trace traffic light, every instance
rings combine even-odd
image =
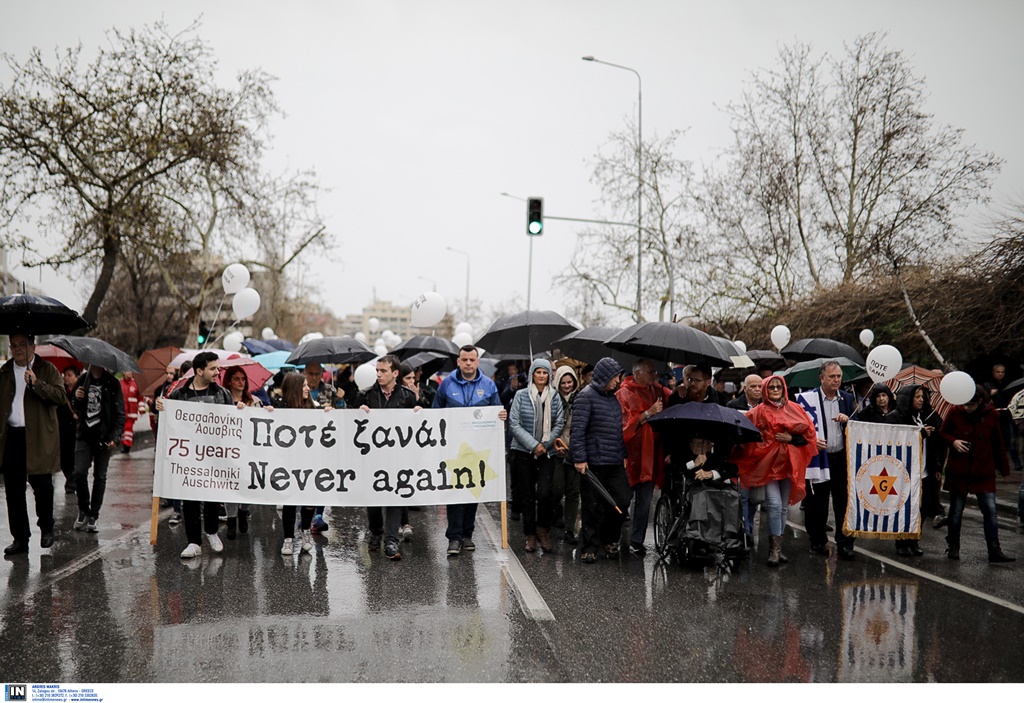
[[[541,235],[543,228],[543,198],[530,198],[528,201],[528,211],[527,234],[537,236]]]
[[[201,321],[199,323],[199,329],[197,337],[197,341],[200,346],[204,345],[209,338],[211,333],[211,330],[205,322]]]

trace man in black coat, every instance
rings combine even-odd
[[[395,355],[388,355],[378,358],[376,366],[377,382],[361,395],[359,401],[359,408],[368,414],[373,409],[411,409],[416,412],[421,409],[415,393],[410,389],[398,383],[401,362]],[[393,560],[400,560],[402,556],[399,547],[402,522],[402,508],[395,506],[383,507],[383,517],[381,506],[371,506],[367,508],[370,532],[370,551],[376,551],[383,534],[385,556]]]
[[[74,411],[78,418],[76,440],[74,477],[79,509],[78,517],[73,526],[78,531],[98,532],[97,520],[105,492],[107,471],[112,450],[120,442],[126,419],[121,383],[108,371],[93,364],[87,373],[83,374],[75,386],[73,405]],[[90,465],[93,469],[93,486],[90,494],[88,480]]]
[[[762,377],[757,374],[750,374],[744,380],[741,393],[734,399],[726,404],[729,407],[744,412],[752,409],[762,401],[761,394]]]

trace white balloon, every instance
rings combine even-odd
[[[365,344],[367,340],[366,336],[362,331],[355,333],[354,337],[356,340],[361,342]]]
[[[735,340],[734,343],[739,349],[742,353],[746,353],[747,347],[745,343],[741,340]]]
[[[870,347],[874,340],[874,334],[872,330],[868,329],[865,329],[860,332],[859,338],[861,343],[866,347]]]
[[[388,348],[384,345],[378,345],[373,348],[373,352],[379,356],[383,356],[388,354]]]
[[[896,348],[890,345],[880,345],[871,350],[866,361],[868,374],[877,382],[885,382],[892,378],[900,371],[902,363],[902,355]]]
[[[976,392],[976,385],[974,379],[967,373],[960,371],[956,371],[945,374],[940,383],[940,392],[943,398],[948,402],[954,405],[962,405],[972,400]]]
[[[242,347],[242,343],[245,337],[241,332],[236,331],[228,334],[223,338],[222,343],[224,349],[231,352],[238,352]]]
[[[440,323],[444,318],[447,312],[447,305],[443,297],[437,293],[432,291],[423,293],[412,302],[411,321],[412,326],[421,328],[432,327]]]
[[[771,332],[771,340],[774,346],[781,351],[786,346],[789,344],[791,337],[791,333],[788,327],[784,325],[776,325]]]
[[[259,310],[261,302],[259,293],[254,288],[244,288],[235,294],[232,304],[233,310],[236,320],[242,320],[251,317]]]
[[[467,322],[460,322],[455,328],[454,333],[459,334],[463,333],[472,335],[473,330],[473,325]]]
[[[379,319],[375,317],[371,317],[368,321],[368,328],[371,333],[376,333],[380,327],[380,323]]]
[[[316,339],[321,339],[325,336],[319,332],[311,332],[306,334],[301,337],[298,343],[302,344],[308,341]]]
[[[403,340],[401,336],[396,334],[392,336],[393,343],[394,341],[393,347],[395,347],[402,343]]]
[[[376,381],[376,359],[358,366],[353,374],[353,378],[360,391],[367,391]]]
[[[386,341],[390,339],[394,334],[391,329],[386,329],[380,335],[382,339]]]
[[[452,342],[457,346],[461,348],[463,346],[471,345],[473,342],[471,335],[466,333],[455,334],[452,338]]]
[[[240,263],[233,263],[226,267],[222,274],[222,284],[225,294],[235,294],[244,289],[249,284],[250,278],[250,273],[244,265]]]
[[[263,340],[270,340],[277,339],[277,336],[271,327],[265,327],[262,331],[261,336]]]

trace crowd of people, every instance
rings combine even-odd
[[[969,493],[978,496],[990,562],[1013,561],[1000,547],[995,508],[995,476],[1021,464],[1016,440],[1024,423],[1024,391],[1006,398],[1005,369],[995,369],[988,386],[979,385],[971,402],[951,408],[944,420],[932,408],[927,387],[907,384],[894,393],[886,384],[859,384],[844,390],[842,367],[833,360],[822,361],[817,387],[794,393],[782,377],[765,368],[744,378],[738,388],[716,381],[712,368],[695,364],[674,370],[648,359],[637,359],[627,371],[610,356],[591,366],[567,360],[534,359],[524,374],[514,362],[489,377],[480,370],[478,349],[464,345],[450,374],[429,379],[391,354],[376,359],[376,383],[360,392],[348,367],[331,374],[318,363],[307,364],[301,371],[281,371],[263,388],[252,390],[244,368],[203,351],[180,369],[171,368],[151,397],[143,398],[130,372],[120,378],[94,365],[82,373],[71,366],[62,373],[35,354],[33,337],[16,333],[10,337],[12,357],[0,370],[0,445],[12,542],[4,551],[7,556],[28,552],[31,534],[26,501],[27,486],[33,489],[41,547],[53,544],[53,473],[64,472],[66,493],[76,495],[79,511],[73,529],[96,533],[111,453],[132,450],[134,421],[147,409],[155,431],[166,399],[266,409],[375,410],[499,406],[506,430],[511,519],[523,530],[525,552],[553,552],[560,538],[587,565],[626,549],[640,557],[645,556],[654,495],[681,480],[699,490],[727,488],[741,496],[740,525],[751,536],[762,504],[768,539],[768,566],[787,563],[783,543],[790,506],[803,507],[810,554],[830,555],[830,530],[839,559],[855,559],[854,539],[843,531],[847,504],[846,434],[849,421],[918,426],[926,449],[920,511],[937,528],[947,527],[947,557],[959,559],[963,512]],[[219,535],[223,519],[229,541],[249,531],[250,505],[170,501],[172,526],[184,521],[184,559],[201,556],[204,541],[214,553],[225,551]],[[663,430],[657,420],[690,403],[722,405],[746,416],[760,433],[760,441],[732,442],[701,432]],[[368,548],[393,560],[402,559],[401,544],[412,537],[408,506],[367,507]],[[329,529],[324,506],[282,506],[282,555],[310,553],[314,535]],[[475,550],[476,503],[447,505],[447,556]],[[897,556],[912,557],[924,554],[916,538],[896,541]],[[948,516],[939,497],[943,479],[949,495]],[[1024,526],[1024,485],[1019,496],[1019,525]]]

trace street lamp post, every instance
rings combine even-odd
[[[466,268],[466,279],[465,302],[465,308],[463,313],[464,321],[468,318],[469,312],[470,271],[470,255],[468,252],[449,246],[445,248],[450,251],[464,255],[467,259]]]
[[[635,317],[638,323],[642,318],[641,310],[642,296],[642,262],[643,240],[642,213],[643,166],[642,153],[643,146],[642,139],[642,82],[640,74],[634,69],[629,67],[600,60],[592,56],[583,56],[583,60],[626,70],[632,72],[638,79],[638,109],[637,130],[638,134],[637,151],[638,175],[637,210],[637,288]]]

